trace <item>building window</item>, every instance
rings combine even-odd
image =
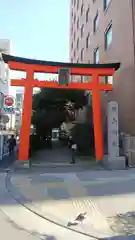
[[[79,8],[79,0],[77,0],[77,11]]]
[[[71,64],[73,62],[73,58],[71,58]]]
[[[81,61],[83,61],[84,53],[84,49],[82,47],[81,52]]]
[[[74,41],[76,37],[76,32],[74,32]]]
[[[77,49],[79,49],[79,37],[77,40]]]
[[[104,10],[106,10],[108,8],[111,1],[112,0],[105,0],[103,1],[104,5]]]
[[[97,30],[98,25],[99,21],[99,14],[98,11],[94,19],[93,26],[93,32],[95,33]]]
[[[71,48],[72,50],[73,48],[73,43],[72,41]]]
[[[74,59],[76,55],[76,51],[74,49]]]
[[[71,16],[73,19],[73,8],[72,10]]]
[[[84,4],[82,4],[81,7],[81,17],[83,15],[84,9]]]
[[[111,44],[112,42],[112,22],[111,22],[108,27],[106,32],[105,33],[105,49],[107,50]]]
[[[99,47],[97,47],[94,51],[94,63],[98,64],[99,62]]]
[[[71,36],[73,33],[73,26],[71,29]]]
[[[83,37],[84,29],[84,23],[81,28],[81,39]]]
[[[89,33],[86,39],[86,49],[88,49],[90,41],[90,36]]]
[[[89,6],[86,12],[86,24],[88,22],[89,18]]]
[[[76,4],[76,0],[74,0],[74,7]]]
[[[77,60],[77,63],[79,63],[79,57]]]
[[[76,15],[74,15],[74,25],[76,21]]]
[[[79,19],[78,17],[77,24],[77,29],[79,29]]]
[[[113,84],[113,76],[105,76],[105,83],[108,84]]]

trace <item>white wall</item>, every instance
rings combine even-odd
[[[0,92],[1,92],[5,95],[9,93],[9,81],[10,83],[9,76],[9,72],[8,65],[3,62],[1,55],[1,53],[10,54],[10,50],[11,46],[10,48],[11,43],[10,40],[6,39],[0,39]]]

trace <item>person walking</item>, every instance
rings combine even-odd
[[[14,149],[16,146],[16,140],[13,134],[10,139],[8,141],[9,155],[12,155],[14,153]]]
[[[71,143],[71,156],[72,160],[71,158],[71,164],[74,164],[76,161],[76,155],[77,145],[73,140],[72,138]]]

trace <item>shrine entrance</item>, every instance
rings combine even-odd
[[[35,60],[17,57],[9,55],[3,54],[2,55],[4,62],[8,64],[9,68],[12,70],[22,71],[26,72],[26,79],[11,79],[11,86],[20,86],[24,87],[24,97],[22,119],[22,123],[20,136],[19,157],[18,159],[21,161],[25,161],[28,160],[29,150],[29,141],[31,120],[32,106],[32,95],[34,87],[41,88],[51,88],[85,90],[91,91],[92,93],[93,116],[94,128],[95,150],[96,160],[102,160],[104,155],[103,133],[102,128],[102,122],[100,102],[100,91],[112,91],[112,85],[107,83],[107,84],[99,82],[99,76],[112,76],[116,70],[118,70],[120,66],[120,63],[100,64],[90,64],[68,63],[54,62]],[[70,82],[65,85],[60,84],[55,81],[41,81],[34,79],[34,73],[47,73],[58,74],[60,69],[68,69],[71,75],[76,75],[91,76],[92,81],[88,82],[80,82],[78,83],[74,82]]]

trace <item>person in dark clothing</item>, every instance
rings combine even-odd
[[[9,155],[11,155],[14,151],[14,149],[16,145],[16,140],[13,134],[10,139],[8,141]]]
[[[76,159],[76,155],[77,145],[74,140],[73,142],[73,139],[70,139],[70,143],[71,153],[71,164],[74,164]]]

